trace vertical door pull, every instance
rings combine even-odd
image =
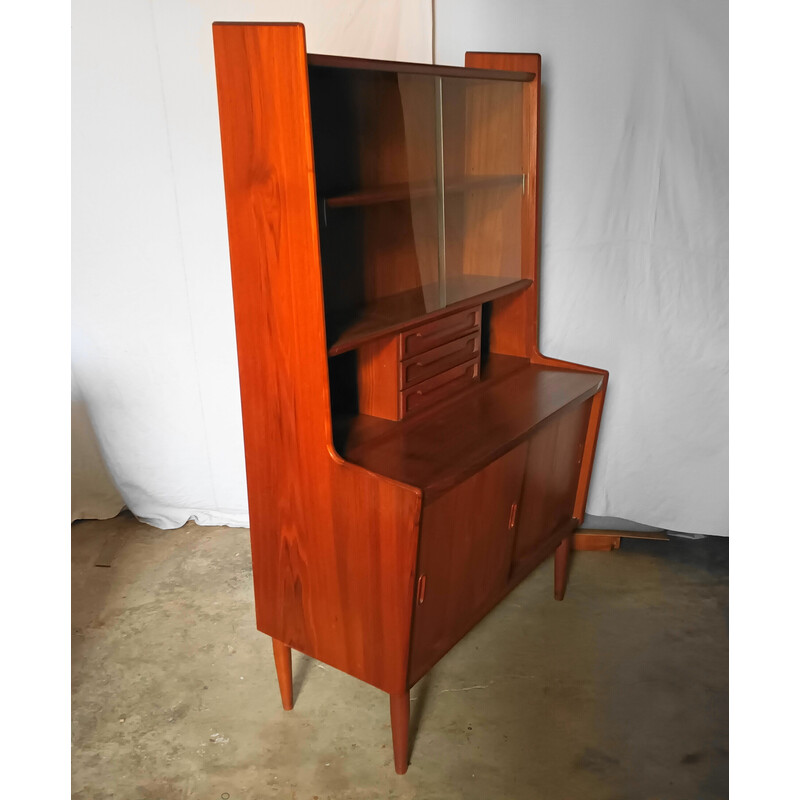
[[[418,581],[417,594],[417,602],[420,606],[424,601],[426,581],[426,575],[421,575]]]
[[[513,503],[511,507],[508,526],[508,529],[512,529],[515,525],[518,503]]]

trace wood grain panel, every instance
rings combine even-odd
[[[359,413],[397,421],[400,417],[399,395],[400,387],[399,348],[399,336],[392,336],[368,342],[357,350]]]
[[[405,691],[414,570],[421,499],[420,492],[343,462],[333,450],[306,55],[303,25],[224,24],[213,28],[245,445],[257,627],[279,641],[390,692]]]
[[[455,67],[407,62],[399,62],[349,57],[335,56],[324,54],[308,54],[308,63],[315,66],[323,66],[344,69],[357,69],[386,71],[396,73],[482,79],[525,81],[532,80],[535,76],[528,72],[522,72],[502,74],[493,69],[466,69]]]
[[[409,678],[410,686],[476,623],[503,594],[508,577],[512,551],[511,508],[518,501],[528,445],[523,445],[508,453],[462,484],[424,506],[420,539],[418,581],[425,576],[424,601],[415,608]]]
[[[571,548],[574,551],[608,551],[615,550],[620,548],[621,538],[619,535],[613,535],[613,532],[609,533],[587,533],[582,531],[578,531],[572,535]]]
[[[528,84],[502,83],[487,81],[470,81],[466,83],[465,155],[464,170],[467,175],[515,174],[521,176],[528,171],[525,142],[523,138],[522,113],[523,97]],[[521,270],[522,251],[521,211],[524,198],[521,181],[517,183],[464,193],[464,229],[458,232],[464,239],[463,273],[471,273],[523,277]]]
[[[565,525],[572,517],[591,404],[585,401],[543,426],[532,435],[530,442],[514,545],[514,565],[525,563],[534,551],[557,530]]]
[[[502,296],[523,290],[531,284],[528,280],[513,281],[509,283],[507,279],[467,275],[454,277],[450,283],[456,285],[456,293],[465,299],[432,312],[428,308],[424,294],[420,289],[380,300],[343,320],[333,323],[333,330],[328,337],[334,339],[329,351],[330,355],[337,355],[357,347],[362,343],[395,331],[406,330],[419,324],[447,316],[460,309],[467,309]]]
[[[419,487],[427,493],[441,493],[462,481],[527,439],[538,427],[595,395],[602,385],[602,377],[592,374],[549,369],[525,363],[501,380],[478,384],[473,391],[456,398],[417,421],[413,417],[396,424],[382,438],[365,441],[355,437],[343,453],[348,460],[404,483]]]
[[[521,205],[521,277],[532,280],[532,286],[519,296],[496,301],[493,305],[492,322],[490,329],[490,349],[495,352],[532,358],[538,351],[539,267],[539,114],[541,87],[541,58],[539,54],[510,53],[488,53],[468,52],[465,57],[465,66],[474,68],[532,72],[537,77],[523,85],[521,100],[522,132],[522,148],[521,159],[524,171],[528,176],[528,183]]]

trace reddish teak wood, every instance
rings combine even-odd
[[[389,693],[396,771],[404,773],[408,763],[409,687],[538,564],[556,551],[556,596],[564,596],[570,535],[583,516],[608,373],[547,358],[538,350],[538,159],[539,55],[468,54],[466,61],[480,71],[308,56],[301,24],[214,24],[214,39],[250,516],[257,628],[272,637],[282,702],[292,708],[291,649],[297,649]],[[450,260],[463,268],[447,278],[447,306],[431,302],[438,244],[431,181],[430,106],[424,105],[435,79],[455,76],[523,81],[519,86],[504,84],[512,101],[496,103],[489,85],[445,90],[449,126],[459,122],[469,130],[460,138],[450,126],[444,178],[454,238],[443,244]],[[503,154],[492,150],[504,130],[514,137]],[[328,229],[327,213],[341,215]],[[349,129],[336,124],[349,113]]]
[[[400,385],[399,350],[399,340],[396,335],[368,342],[357,351],[359,408],[362,414],[396,421],[401,418],[399,397]]]
[[[322,283],[319,259],[317,205],[312,174],[313,161],[305,43],[302,25],[214,25],[219,110],[244,431],[257,623],[258,629],[282,642],[389,692],[405,691],[421,491],[344,462],[333,450]]]
[[[283,707],[286,710],[292,710],[293,704],[292,669],[291,648],[274,638],[272,639],[273,651]]]
[[[601,534],[588,534],[584,532],[577,532],[572,536],[571,547],[572,551],[609,551],[619,549],[620,545],[620,536]]]
[[[401,693],[394,693],[390,695],[390,713],[395,770],[397,774],[405,774],[408,766],[410,706],[410,693],[406,691]]]
[[[554,596],[557,601],[563,600],[566,588],[569,563],[570,547],[569,536],[560,542],[555,552],[554,569]]]
[[[567,409],[547,424],[540,427],[531,436],[520,506],[514,551],[514,565],[523,564],[548,540],[554,530],[560,529],[572,519],[591,401],[589,400]]]
[[[330,347],[330,355],[339,355],[372,340],[393,332],[406,330],[442,317],[449,316],[458,308],[470,309],[477,303],[483,303],[523,291],[532,284],[526,279],[510,281],[506,278],[487,276],[462,276],[449,279],[449,284],[460,295],[466,293],[468,296],[443,308],[431,311],[426,307],[424,287],[410,290],[376,300],[352,315],[352,320],[339,334],[337,339]]]
[[[665,532],[656,530],[652,531],[634,531],[603,529],[591,529],[581,528],[572,536],[572,551],[608,551],[620,548],[622,539],[654,540],[668,542],[669,538]]]
[[[388,428],[373,428],[376,437],[356,440],[342,452],[348,460],[401,482],[419,487],[429,494],[437,494],[449,489],[489,464],[576,406],[593,397],[601,384],[601,378],[592,374],[542,368],[521,359],[514,362],[515,371],[493,382],[491,370],[483,371],[483,381],[472,391],[453,399],[447,413],[432,414]],[[550,446],[555,446],[556,437],[551,436]],[[542,456],[546,461],[551,455],[546,451]],[[576,464],[581,455],[576,453]]]
[[[409,683],[414,683],[499,601],[505,593],[513,548],[513,528],[510,524],[512,506],[518,501],[528,446],[521,445],[445,494],[426,503],[423,508],[423,532],[418,559],[418,574],[426,578],[424,600],[416,604],[411,651]]]
[[[454,67],[406,62],[380,61],[376,60],[318,54],[309,54],[308,58],[309,64],[317,66],[324,66],[347,69],[359,69],[385,71],[396,73],[409,73],[413,74],[463,78],[484,79],[488,78],[499,80],[528,81],[536,77],[528,72],[522,71],[505,75],[498,75],[495,68],[483,69],[465,69]],[[272,25],[279,23],[268,23]]]

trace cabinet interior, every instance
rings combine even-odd
[[[492,299],[526,289],[532,281],[523,277],[521,244],[524,196],[531,184],[526,170],[522,120],[524,80],[501,80],[348,68],[315,64],[309,59],[309,84],[321,257],[332,412],[335,418],[359,413],[359,355],[357,350],[431,316],[483,301],[482,368],[490,357]]]

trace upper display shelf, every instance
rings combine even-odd
[[[328,208],[340,208],[371,205],[402,200],[411,200],[435,196],[438,188],[434,182],[421,183],[400,183],[368,188],[337,196],[325,198],[325,202]],[[512,175],[489,175],[465,176],[458,180],[448,182],[448,191],[456,193],[485,188],[514,185],[523,186],[524,175],[514,174]]]
[[[524,124],[524,81],[507,78],[528,73],[459,69],[455,78],[448,69],[417,70],[418,66],[327,57],[310,56],[308,69],[321,259],[329,355],[338,355],[415,322],[473,300],[476,304],[507,293],[526,290],[531,281],[522,272],[522,220],[530,189]]]
[[[308,53],[308,62],[310,66],[327,67],[347,69],[357,69],[388,72],[458,78],[487,79],[509,81],[527,82],[535,79],[535,73],[458,67],[407,62],[397,62],[315,54]]]

